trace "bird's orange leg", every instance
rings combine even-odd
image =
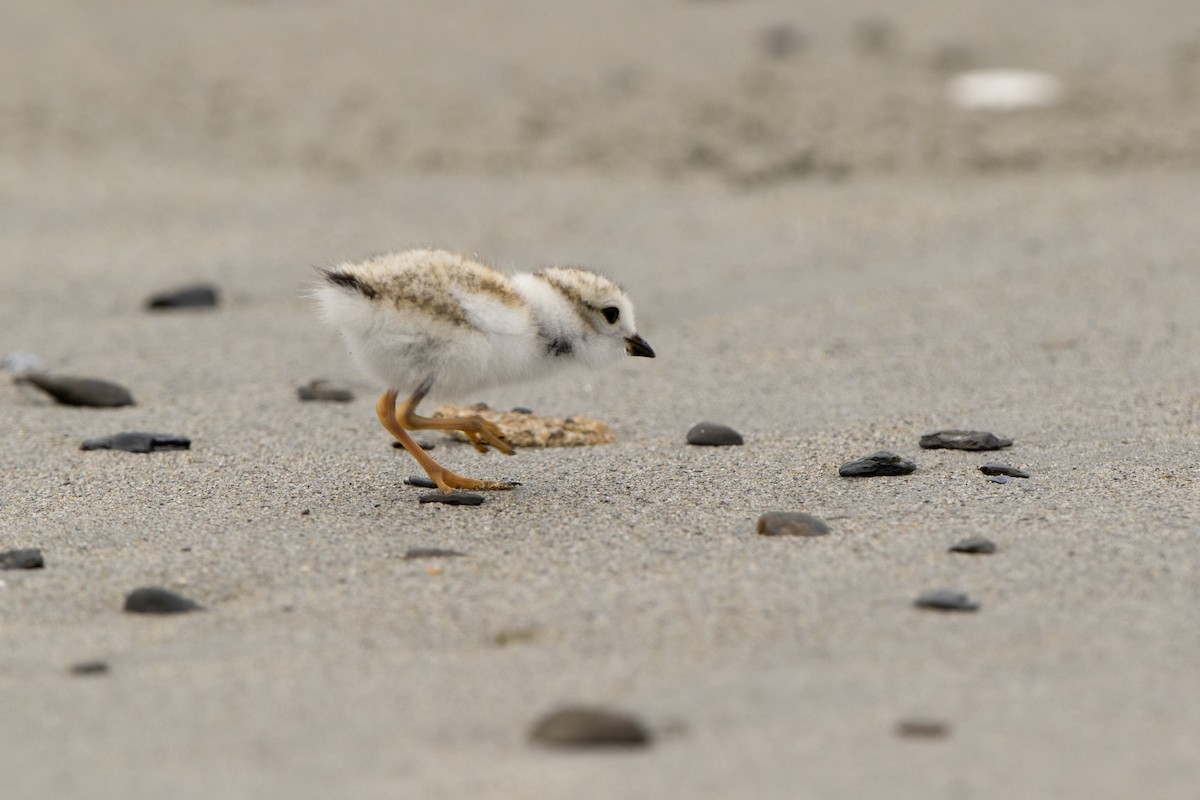
[[[456,430],[462,432],[479,452],[487,454],[489,445],[507,455],[512,455],[514,451],[511,445],[503,439],[502,433],[495,424],[478,416],[464,417],[432,418],[417,415],[414,410],[428,392],[429,385],[423,384],[397,408],[395,415],[396,422],[403,428],[409,430]]]
[[[458,475],[444,468],[430,457],[407,433],[397,420],[397,393],[390,389],[380,397],[376,407],[377,415],[381,423],[417,461],[442,492],[449,493],[455,489],[474,490],[501,490],[514,488],[515,484],[496,481],[482,481]]]

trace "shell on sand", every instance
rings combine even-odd
[[[489,408],[483,402],[472,405],[464,406],[445,404],[438,406],[431,414],[435,418],[479,416],[497,425],[507,441],[515,447],[568,447],[606,444],[614,442],[615,438],[607,424],[598,420],[576,416],[563,418],[542,416],[532,413],[517,411],[501,411]],[[448,435],[461,441],[467,441],[466,436],[458,431],[445,431]]]

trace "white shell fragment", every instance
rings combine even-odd
[[[1010,111],[1031,108],[1044,108],[1054,106],[1061,100],[1063,89],[1061,81],[1051,74],[1037,71],[1008,69],[990,69],[963,72],[951,79],[949,86],[949,96],[952,103],[960,108],[999,111]]]

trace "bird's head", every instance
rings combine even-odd
[[[586,363],[597,365],[615,360],[624,355],[654,358],[655,354],[650,345],[637,333],[632,303],[622,288],[608,278],[588,270],[555,267],[544,270],[537,274],[561,294],[577,317],[576,340],[572,344],[575,356]]]

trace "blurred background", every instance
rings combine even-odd
[[[0,151],[4,160],[119,158],[199,162],[210,169],[236,171],[252,167],[325,172],[348,178],[391,171],[490,173],[577,171],[660,176],[709,175],[745,188],[809,178],[914,170],[967,171],[1111,168],[1132,164],[1196,165],[1200,160],[1200,11],[1193,0],[912,0],[899,4],[826,0],[547,0],[384,2],[377,0],[108,0],[8,0],[0,29]],[[980,110],[952,95],[953,80],[965,72],[996,68],[1038,71],[1056,82],[1053,96],[1005,111]]]

